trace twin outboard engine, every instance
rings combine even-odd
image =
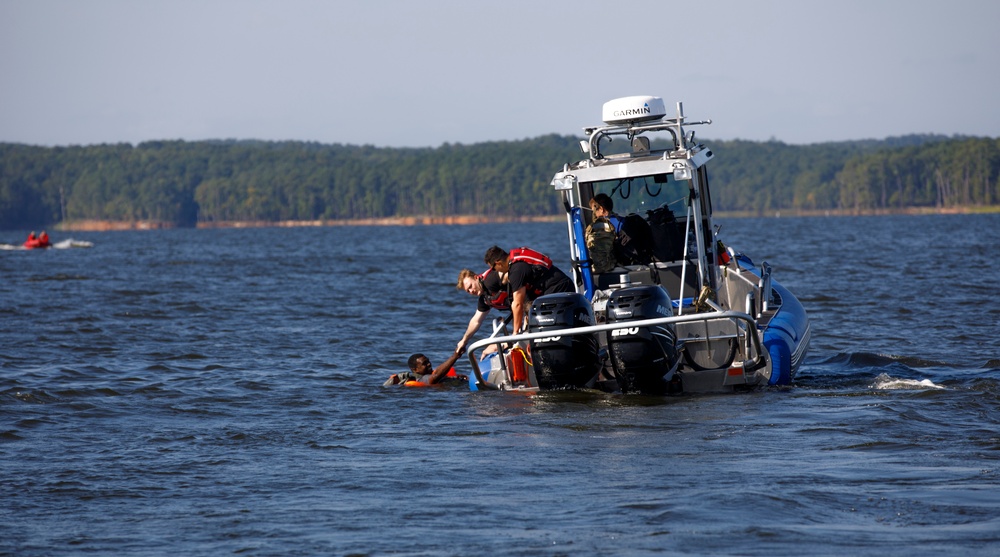
[[[596,333],[575,335],[563,335],[531,340],[532,362],[538,385],[542,390],[549,390],[584,387],[596,377],[601,367],[599,356],[599,341]],[[550,294],[539,297],[532,304],[529,320],[529,332],[534,333],[576,327],[590,326],[595,324],[592,306],[583,295],[574,292]]]
[[[666,291],[658,285],[643,285],[614,290],[607,303],[607,322],[621,324],[621,328],[608,331],[608,350],[616,377],[623,393],[639,393],[656,395],[680,391],[679,376],[675,375],[678,359],[676,332],[671,323],[647,327],[631,327],[628,322],[673,316],[671,301]]]

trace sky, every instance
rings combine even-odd
[[[235,139],[290,140],[395,147],[422,147],[532,138],[547,134],[581,135],[584,127],[600,125],[602,103],[614,98],[635,95],[662,96],[670,114],[680,100],[689,120],[712,119],[712,125],[695,128],[700,139],[740,139],[804,144],[928,133],[1000,137],[1000,0],[836,0],[710,0],[674,1],[508,0],[490,3],[471,0],[258,0],[0,0],[0,141],[48,146],[173,140]]]

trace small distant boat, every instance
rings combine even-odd
[[[38,238],[30,239],[21,244],[16,244],[0,243],[0,250],[11,251],[20,251],[31,250],[85,248],[89,248],[94,246],[93,242],[70,239],[63,240],[52,244],[47,238],[44,242],[38,240]]]
[[[34,232],[31,232],[22,246],[26,249],[43,249],[51,247],[51,243],[47,234],[43,231],[40,235],[36,236]]]
[[[757,267],[749,257],[723,245],[713,221],[707,166],[716,155],[684,128],[712,121],[688,122],[678,102],[675,117],[668,118],[661,98],[645,96],[616,99],[603,105],[604,126],[584,128],[589,139],[580,143],[587,157],[556,172],[551,183],[566,209],[569,248],[577,292],[540,296],[531,304],[527,334],[507,335],[504,321],[495,321],[493,335],[468,347],[474,375],[469,377],[471,389],[524,390],[598,389],[609,392],[660,394],[724,391],[790,384],[804,358],[810,339],[810,323],[801,303],[775,280],[767,261]],[[587,246],[585,230],[595,220],[588,203],[599,193],[610,196],[623,228],[627,222],[650,231],[651,243],[648,260],[623,264],[597,272]],[[477,352],[491,345],[516,347],[502,355],[489,356],[481,369]],[[648,135],[665,131],[668,147],[661,149],[652,148]],[[625,152],[611,153],[605,146],[613,137],[627,140]]]

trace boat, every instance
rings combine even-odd
[[[26,249],[46,249],[52,246],[47,233],[43,231],[41,234],[36,236],[34,232],[31,232],[22,246]]]
[[[716,154],[696,139],[692,126],[711,124],[711,120],[687,121],[680,101],[669,117],[661,97],[637,96],[615,99],[603,104],[603,125],[584,128],[587,137],[579,143],[586,158],[563,166],[550,182],[565,207],[568,244],[576,292],[542,295],[531,303],[526,333],[508,335],[506,321],[494,320],[493,334],[470,345],[467,352],[474,373],[470,377],[471,390],[545,391],[570,389],[646,395],[733,391],[791,384],[808,350],[810,322],[801,302],[775,279],[767,261],[758,265],[747,255],[725,245],[714,223],[708,169]],[[589,203],[597,194],[609,195],[620,218],[619,241],[628,222],[633,239],[649,235],[646,260],[616,261],[614,269],[596,269],[587,247],[586,230],[595,219]],[[499,348],[481,360],[480,355],[489,345]]]
[[[43,245],[37,241],[27,241],[20,244],[0,243],[0,251],[20,251],[58,249],[89,248],[94,246],[93,242],[70,239],[66,239],[55,243],[48,242]]]

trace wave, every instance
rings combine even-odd
[[[920,357],[864,352],[838,353],[822,359],[811,360],[804,364],[795,378],[795,385],[806,388],[829,388],[868,391],[921,390],[931,391],[956,389],[992,393],[1000,390],[1000,367],[993,365],[979,366],[959,365]]]
[[[84,248],[90,248],[94,246],[93,242],[87,241],[75,240],[71,238],[52,244],[52,248],[59,249]]]
[[[916,380],[918,379],[910,379],[896,378],[884,373],[876,377],[874,382],[869,386],[873,389],[880,390],[913,390],[936,389],[945,389],[944,385],[939,385],[928,379]]]
[[[839,365],[853,368],[864,367],[862,368],[883,367],[902,365],[912,368],[948,367],[957,367],[950,363],[911,356],[862,352],[839,353],[817,363],[821,365]]]

